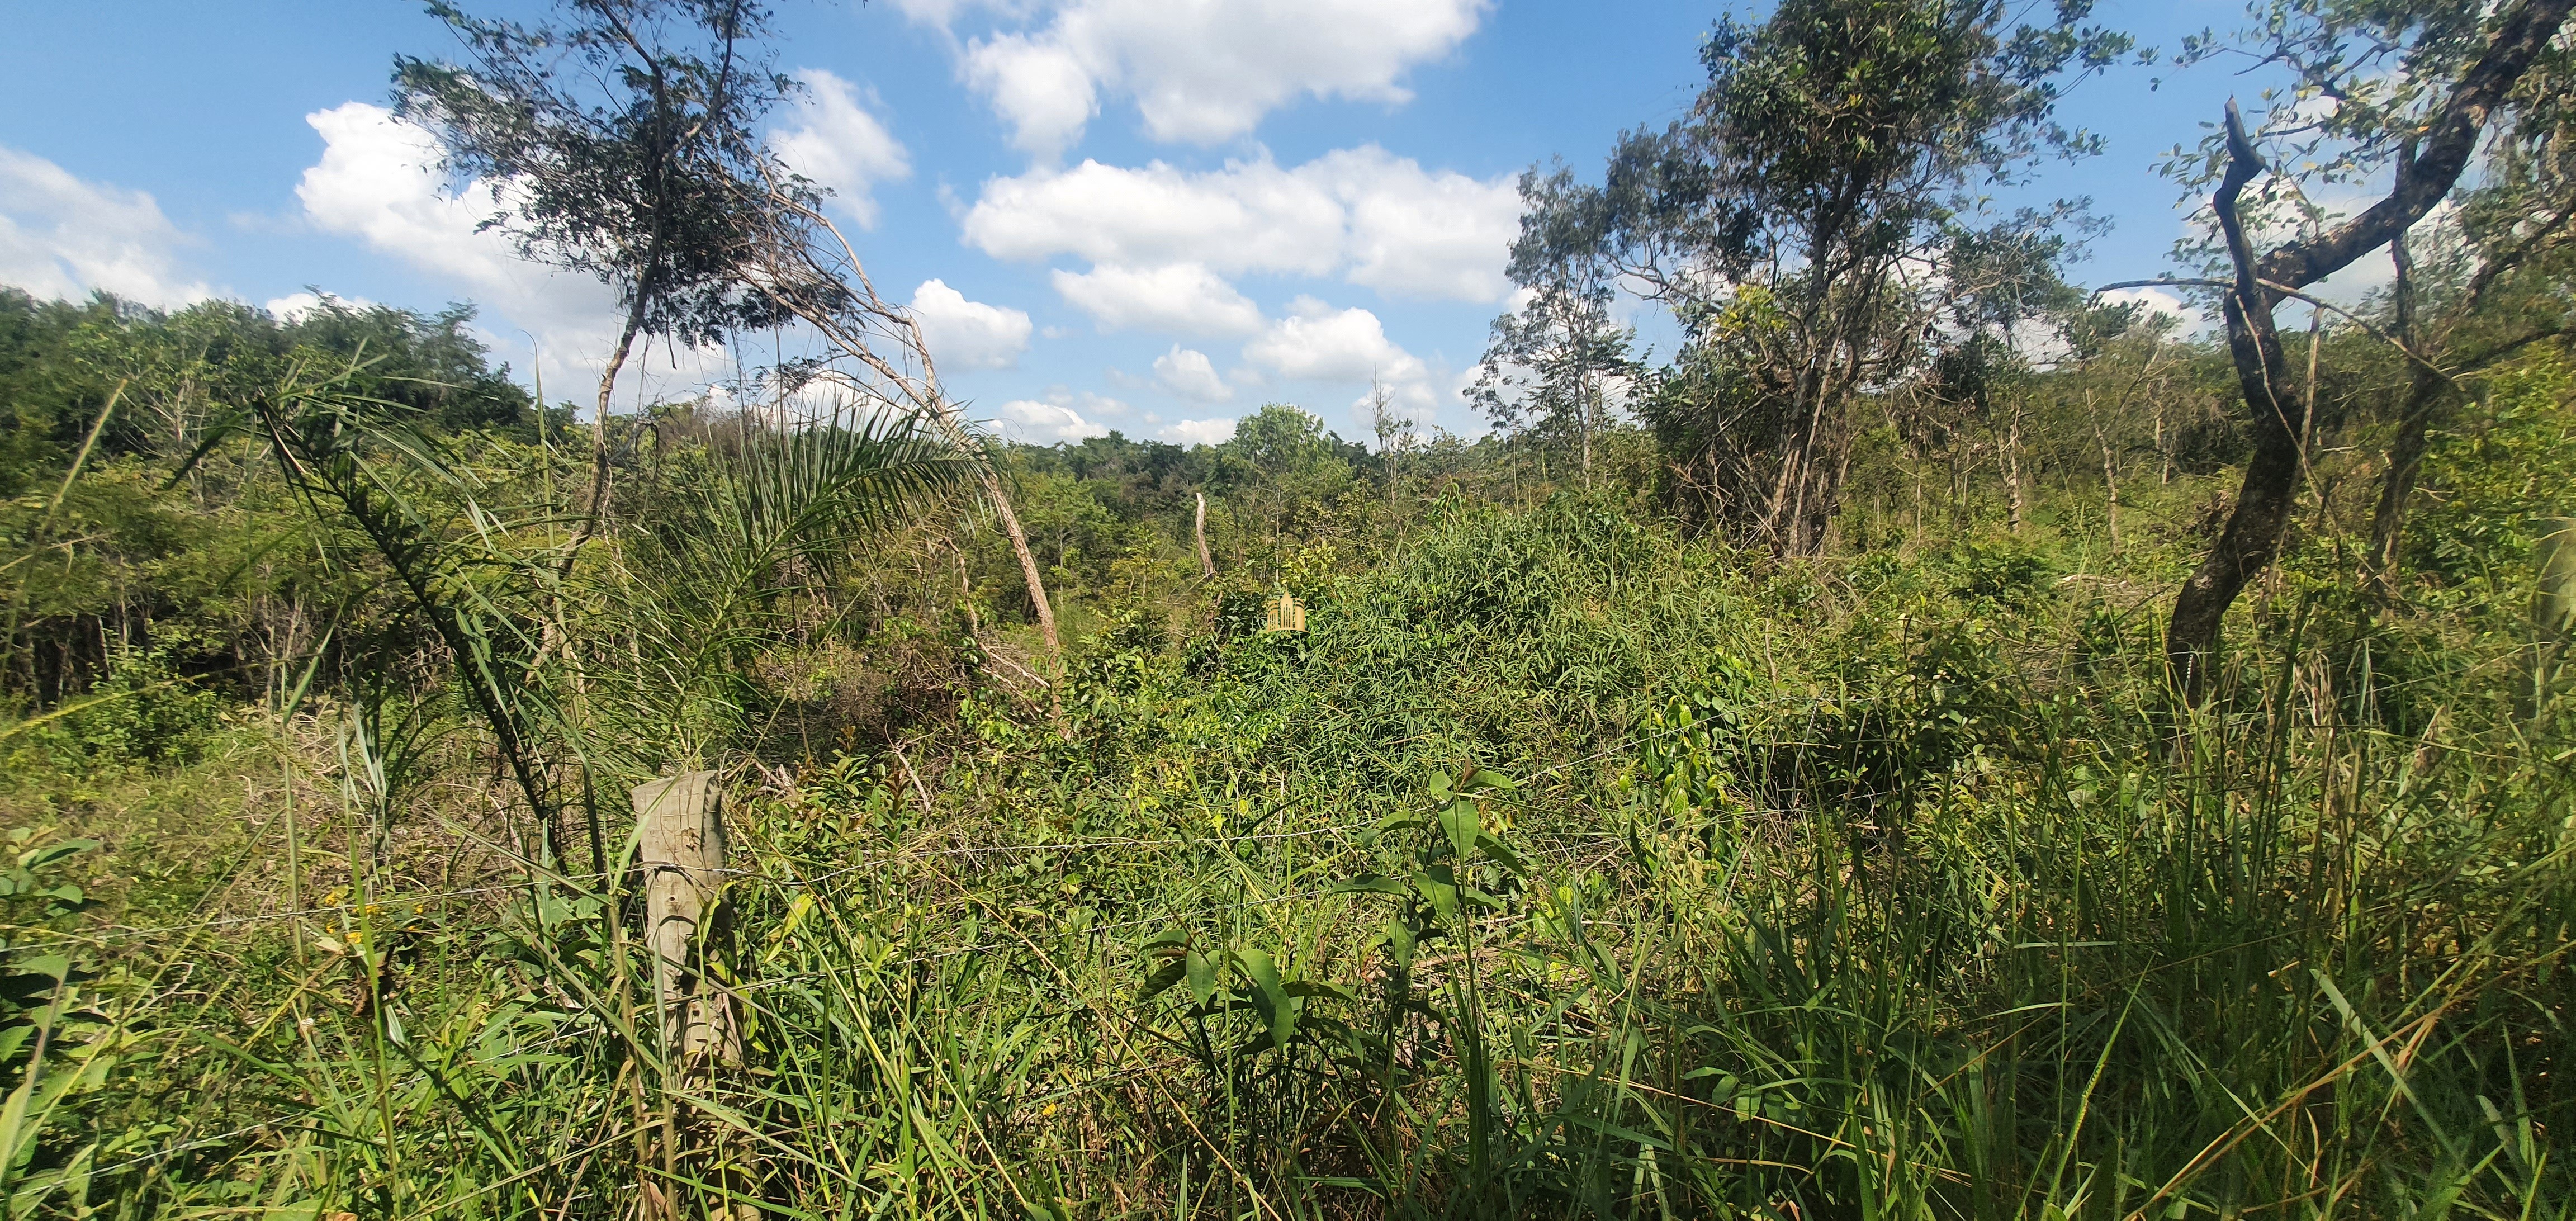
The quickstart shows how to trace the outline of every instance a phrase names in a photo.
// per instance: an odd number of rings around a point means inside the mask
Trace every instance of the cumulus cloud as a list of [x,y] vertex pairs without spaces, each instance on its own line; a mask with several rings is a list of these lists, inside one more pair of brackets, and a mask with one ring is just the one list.
[[1108,431],[1105,426],[1086,419],[1070,408],[1032,400],[1013,400],[1003,404],[1000,422],[1004,433],[1012,440],[1035,444],[1053,444],[1103,435]]
[[173,308],[214,295],[211,288],[181,271],[178,250],[190,241],[162,212],[150,194],[85,181],[45,158],[0,146],[0,283],[22,288],[37,297],[75,299],[100,289],[154,307]]
[[945,369],[993,369],[1013,367],[1028,346],[1033,327],[1029,314],[1021,310],[971,301],[939,279],[929,279],[918,286],[908,306],[919,325],[932,359]]
[[872,192],[878,184],[904,180],[911,172],[907,153],[869,106],[863,104],[857,88],[839,76],[823,69],[802,69],[790,74],[807,88],[794,111],[797,126],[779,130],[770,137],[769,146],[791,168],[832,192],[830,206],[862,227],[873,227],[878,212]]
[[[1237,0],[1231,3],[1174,3],[1170,0],[1069,0],[1051,5],[993,5],[1044,24],[975,36],[962,45],[961,72],[1012,129],[1014,143],[1033,154],[1049,157],[1077,140],[1106,95],[1133,100],[1148,134],[1158,140],[1207,144],[1248,133],[1272,110],[1306,96],[1401,104],[1412,97],[1401,81],[1412,66],[1445,56],[1477,28],[1491,0]],[[915,20],[948,28],[970,5],[953,0],[898,0],[898,7]]]
[[1064,47],[1016,35],[1004,35],[970,46],[961,69],[969,83],[984,93],[996,111],[1013,129],[1013,144],[1032,153],[1051,157],[1073,142],[1097,111],[1096,80],[1084,64]]
[[1204,402],[1222,402],[1232,397],[1232,387],[1218,375],[1206,353],[1184,348],[1176,343],[1169,352],[1153,361],[1156,384],[1178,396]]
[[1178,263],[1153,267],[1102,266],[1083,274],[1059,269],[1051,275],[1055,287],[1066,300],[1089,315],[1102,332],[1137,329],[1220,336],[1245,335],[1261,328],[1260,310],[1231,285],[1200,263]]
[[1195,420],[1185,419],[1170,422],[1159,431],[1163,439],[1187,445],[1203,444],[1214,445],[1230,440],[1236,430],[1237,420],[1230,418],[1214,418]]
[[1352,308],[1336,311],[1312,297],[1301,297],[1291,305],[1290,313],[1245,346],[1243,353],[1247,363],[1283,378],[1335,382],[1371,381],[1412,382],[1427,376],[1423,362],[1389,340],[1378,317],[1368,309]]
[[1060,388],[1050,392],[1044,401],[1023,399],[1005,402],[998,421],[1004,434],[1013,440],[1036,444],[1054,444],[1105,435],[1110,429],[1097,418],[1103,415],[1125,415],[1129,409],[1124,402],[1087,392],[1077,395]]
[[1421,414],[1426,418],[1440,406],[1432,372],[1426,363],[1389,339],[1378,316],[1362,307],[1337,310],[1312,297],[1300,297],[1291,303],[1289,313],[1244,346],[1243,356],[1251,370],[1284,379],[1368,387],[1352,401],[1363,419],[1368,400],[1381,389],[1399,410]]
[[1195,262],[1221,274],[1264,272],[1310,275],[1332,274],[1393,296],[1499,302],[1511,289],[1502,272],[1521,206],[1509,176],[1480,180],[1452,171],[1427,171],[1416,161],[1370,145],[1331,152],[1291,169],[1267,157],[1229,162],[1223,169],[1194,173],[1157,161],[1140,168],[1116,167],[1089,160],[1067,170],[1044,169],[988,180],[962,223],[966,242],[997,258],[1030,261],[1070,255],[1100,266],[1145,267]]

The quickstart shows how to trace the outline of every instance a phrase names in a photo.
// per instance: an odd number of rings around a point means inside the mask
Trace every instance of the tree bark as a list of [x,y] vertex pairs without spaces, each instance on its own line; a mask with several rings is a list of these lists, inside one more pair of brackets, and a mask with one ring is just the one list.
[[2517,714],[2526,721],[2536,720],[2563,692],[2570,669],[2568,662],[2571,641],[2576,641],[2576,518],[2547,518],[2539,523],[2540,532],[2535,550],[2535,585],[2530,614],[2531,645],[2526,662],[2525,688],[2517,702]]
[[611,462],[605,423],[612,403],[614,387],[640,328],[648,301],[640,286],[617,341],[598,383],[593,422],[592,475],[584,517],[567,548],[560,567],[568,575],[578,553],[597,532],[602,521],[611,487]]
[[2169,624],[2166,650],[2172,679],[2187,703],[2202,699],[2226,612],[2248,581],[2269,565],[2281,542],[2304,463],[2299,444],[2306,426],[2305,402],[2290,393],[2286,362],[2271,313],[2283,290],[2299,290],[2342,269],[2418,222],[2451,190],[2470,159],[2487,118],[2555,35],[2575,0],[2526,0],[2504,20],[2481,57],[2452,89],[2390,193],[2361,214],[2310,240],[2293,243],[2255,259],[2237,206],[2244,187],[2265,169],[2232,99],[2225,112],[2228,164],[2213,201],[2237,281],[2223,302],[2229,345],[2256,442],[2235,505],[2216,545],[2180,589]]
[[2009,416],[1999,452],[2000,464],[2008,485],[2008,524],[2010,532],[2017,536],[2024,533],[2026,504],[2023,475],[2020,460],[2021,438],[2021,409],[2017,400]]
[[1061,658],[1062,648],[1054,612],[1041,574],[1022,527],[1003,489],[998,472],[988,463],[979,472],[986,494],[992,501],[1013,548],[1035,609],[1042,635],[1051,657]]
[[2255,448],[2234,507],[2214,548],[2187,580],[2176,601],[2168,632],[2168,660],[2176,686],[2192,704],[2199,701],[2226,610],[2249,580],[2267,566],[2276,551],[2294,502],[2303,460],[2297,449],[2304,425],[2303,401],[2286,392],[2291,381],[2271,311],[2278,297],[2260,279],[2238,208],[2242,188],[2267,169],[2246,133],[2232,98],[2224,112],[2229,163],[2213,202],[2238,277],[2222,303],[2230,350],[2255,433]]
[[[2371,537],[2364,561],[2364,587],[2374,600],[2384,604],[2394,599],[2405,514],[2428,443],[2430,419],[2449,385],[2446,378],[2419,361],[2412,364],[2409,388],[2396,433],[2392,440],[2373,517]],[[2414,263],[2405,232],[2392,238],[2391,249],[2395,272],[2393,295],[2395,336],[2409,347],[2421,351],[2416,320]]]
[[2099,416],[2092,413],[2092,392],[2086,391],[2087,414],[2092,417],[2093,428],[2101,454],[2106,488],[2106,526],[2110,553],[2116,556],[2120,549],[2118,464],[2114,448]]

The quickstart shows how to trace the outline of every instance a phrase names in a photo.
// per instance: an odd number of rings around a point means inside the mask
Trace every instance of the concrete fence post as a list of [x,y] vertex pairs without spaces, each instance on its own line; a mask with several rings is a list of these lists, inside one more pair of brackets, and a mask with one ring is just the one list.
[[705,978],[706,917],[722,883],[726,846],[721,795],[716,786],[716,773],[701,770],[635,787],[631,796],[640,828],[640,865],[645,875],[646,916],[645,941],[654,956],[655,981],[667,1053],[677,1060],[701,1060],[711,1054],[726,1065],[742,1062],[741,1034],[728,998]]

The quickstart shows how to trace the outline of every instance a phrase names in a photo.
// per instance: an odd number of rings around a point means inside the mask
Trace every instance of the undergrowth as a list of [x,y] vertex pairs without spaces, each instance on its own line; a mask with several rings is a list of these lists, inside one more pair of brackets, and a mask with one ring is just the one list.
[[1379,556],[1286,562],[1310,630],[1268,634],[1220,589],[1176,620],[1141,602],[1098,634],[1047,696],[979,686],[942,731],[885,747],[722,757],[736,853],[707,952],[744,1019],[744,1065],[706,1075],[665,1055],[633,936],[634,888],[538,841],[468,833],[506,785],[456,734],[348,734],[314,709],[178,776],[260,767],[260,863],[298,826],[300,905],[194,919],[138,908],[103,926],[79,862],[134,852],[50,828],[13,839],[0,1196],[13,1216],[626,1217],[644,1196],[797,1217],[1803,1217],[2566,1216],[2576,1192],[2554,1144],[2570,984],[2560,962],[2576,910],[2566,716],[2515,717],[2511,623],[2379,616],[2291,573],[2254,612],[2220,694],[2201,712],[2173,714],[2149,621],[2118,579],[2006,540],[1781,567],[1646,524],[1606,500],[1568,495],[1523,511],[1450,502]]

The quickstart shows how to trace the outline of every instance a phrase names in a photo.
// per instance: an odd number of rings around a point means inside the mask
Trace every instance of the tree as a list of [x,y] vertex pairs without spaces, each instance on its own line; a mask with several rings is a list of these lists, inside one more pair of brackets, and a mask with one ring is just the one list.
[[[2447,5],[2348,12],[2284,3],[2266,57],[2291,65],[2305,90],[2343,99],[2322,122],[2291,105],[2273,108],[2278,127],[2265,133],[2328,179],[2360,177],[2384,166],[2393,171],[2393,187],[2359,214],[2258,254],[2255,223],[2267,219],[2245,191],[2262,178],[2284,189],[2232,99],[2205,162],[2221,168],[2211,206],[2231,276],[2221,296],[2228,346],[2255,443],[2235,503],[2212,550],[2183,584],[2169,622],[2167,646],[2173,681],[2188,702],[2200,699],[2227,610],[2247,583],[2271,563],[2287,527],[2304,467],[2308,404],[2295,388],[2273,315],[2275,306],[2396,239],[2431,212],[2466,171],[2491,115],[2511,101],[2517,83],[2551,44],[2575,0],[2523,0],[2486,18]],[[2342,141],[2340,153],[2321,160],[2311,155],[2319,141]]]
[[[2391,239],[2393,337],[2411,353],[2409,383],[2389,447],[2364,564],[2364,584],[2382,602],[2394,599],[2408,505],[2437,419],[2456,397],[2461,382],[2538,343],[2566,334],[2576,317],[2560,288],[2576,265],[2576,174],[2566,165],[2576,130],[2566,109],[2569,87],[2562,73],[2547,65],[2526,75],[2513,129],[2498,132],[2479,188],[2464,193],[2455,219],[2421,236],[2403,231]],[[2429,245],[2437,254],[2430,276],[2419,266],[2418,251]]]
[[1384,481],[1390,509],[1395,506],[1397,495],[1397,460],[1400,451],[1410,447],[1416,440],[1415,421],[1396,412],[1390,395],[1382,384],[1373,381],[1367,403],[1372,428],[1384,466]]
[[597,531],[609,496],[611,467],[606,423],[617,379],[639,336],[710,345],[737,331],[775,325],[782,318],[768,298],[744,292],[744,180],[759,181],[770,159],[755,135],[759,120],[793,88],[758,52],[772,20],[768,8],[751,0],[556,0],[561,27],[473,17],[448,0],[433,0],[429,10],[459,35],[468,55],[462,65],[397,55],[394,72],[396,113],[435,132],[445,148],[448,173],[489,183],[502,209],[483,223],[509,234],[527,258],[598,277],[614,289],[625,312],[596,389],[589,498],[565,562]]
[[1525,305],[1494,320],[1478,380],[1465,394],[1499,427],[1556,442],[1572,440],[1587,487],[1591,479],[1593,442],[1604,421],[1607,390],[1613,381],[1635,381],[1638,363],[1629,355],[1634,329],[1614,323],[1609,308],[1614,298],[1611,270],[1587,214],[1591,211],[1571,173],[1561,167],[1544,178],[1533,168],[1518,183],[1525,210],[1506,273],[1529,296]]
[[1925,355],[1921,336],[1937,314],[1937,280],[1902,273],[1930,267],[1971,191],[2012,181],[2019,168],[2050,152],[2080,156],[2096,144],[2052,119],[2068,75],[2102,68],[2127,51],[2126,37],[2084,24],[2088,4],[2065,0],[2048,26],[2011,25],[2013,9],[1993,0],[1784,0],[1759,27],[1722,19],[1702,53],[1710,78],[1689,116],[1660,133],[1630,132],[1613,152],[1604,184],[1547,199],[1540,227],[1580,240],[1675,311],[1686,332],[1685,350],[1648,409],[1671,464],[1719,517],[1787,554],[1821,547],[1850,463],[1855,399],[1914,371]]
[[2023,432],[2032,359],[2025,346],[2034,328],[2044,327],[2062,345],[2077,346],[2080,333],[2098,330],[2102,321],[2080,311],[2082,297],[2059,273],[2071,250],[2064,223],[2081,215],[2079,205],[2062,204],[2049,216],[2027,209],[1985,228],[1954,227],[1945,241],[1940,260],[1950,340],[1931,363],[1932,399],[1984,420],[1996,435],[1997,460],[2006,483],[2009,527],[2017,535],[2025,528],[2027,483],[2022,466]]

